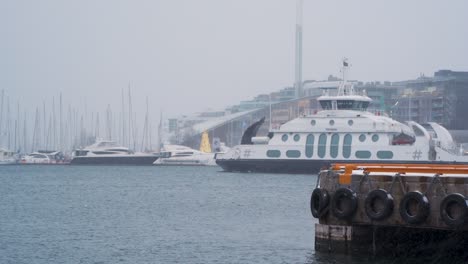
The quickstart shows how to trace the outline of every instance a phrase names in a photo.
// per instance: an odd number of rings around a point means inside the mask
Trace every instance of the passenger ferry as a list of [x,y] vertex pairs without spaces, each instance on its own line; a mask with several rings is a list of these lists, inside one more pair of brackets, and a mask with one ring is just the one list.
[[[317,99],[322,110],[314,114],[299,117],[284,124],[277,130],[271,130],[266,137],[256,137],[256,132],[263,122],[254,123],[244,133],[241,144],[232,148],[226,153],[216,154],[216,163],[226,171],[258,172],[299,173],[315,173],[333,163],[341,162],[346,163],[356,162],[363,163],[429,163],[452,164],[468,164],[468,156],[464,155],[465,151],[456,145],[447,129],[437,123],[431,122],[424,124],[419,124],[413,121],[402,123],[383,115],[371,113],[367,109],[372,100],[364,92],[358,93],[351,84],[344,77],[336,94],[332,95],[327,91]],[[343,74],[346,70],[347,63],[343,62]]]

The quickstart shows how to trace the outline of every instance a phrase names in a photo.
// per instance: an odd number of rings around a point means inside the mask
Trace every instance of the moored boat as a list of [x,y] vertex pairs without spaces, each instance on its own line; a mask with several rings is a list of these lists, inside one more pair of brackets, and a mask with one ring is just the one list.
[[115,141],[99,141],[94,144],[85,148],[76,150],[73,152],[73,156],[69,164],[78,165],[152,165],[157,160],[159,156],[155,154],[137,153],[134,152],[125,147],[119,146]]
[[18,159],[17,153],[14,152],[6,149],[0,148],[0,165],[7,165],[16,164]]
[[47,165],[56,164],[54,165],[63,164],[68,164],[69,162],[61,151],[45,150],[38,150],[38,151],[25,155],[19,160],[20,164],[28,165],[29,164],[34,164],[39,165],[37,164]]
[[165,146],[161,149],[160,158],[153,163],[156,165],[178,165],[201,166],[217,166],[214,158],[215,153],[208,153],[196,150],[185,146],[177,145],[163,145]]

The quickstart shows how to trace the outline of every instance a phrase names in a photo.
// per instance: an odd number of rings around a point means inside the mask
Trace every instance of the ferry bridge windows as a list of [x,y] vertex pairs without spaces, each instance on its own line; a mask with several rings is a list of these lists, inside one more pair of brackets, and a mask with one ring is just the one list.
[[314,136],[313,134],[309,134],[308,136],[307,134],[306,140],[305,153],[306,157],[311,158],[313,155],[314,140]]
[[267,157],[273,158],[277,158],[281,156],[281,152],[278,150],[268,150],[266,153]]
[[379,140],[379,136],[376,134],[375,133],[372,137],[372,140],[373,142],[377,142]]
[[391,151],[378,151],[377,153],[377,157],[380,159],[392,159],[393,157],[393,152]]
[[287,134],[283,134],[282,137],[282,141],[286,142],[288,139],[288,135]]
[[350,134],[346,134],[344,137],[343,150],[343,157],[345,158],[349,158],[351,154],[352,136]]
[[318,155],[320,158],[324,158],[326,153],[326,149],[327,135],[325,133],[321,133],[323,134],[320,134],[318,144]]
[[298,142],[300,139],[300,135],[299,134],[295,134],[293,138],[295,142]]
[[363,159],[369,159],[371,156],[371,152],[369,151],[356,151],[355,154],[356,158]]
[[335,133],[334,133],[331,138],[330,151],[330,155],[332,158],[336,158],[338,155],[339,139],[339,135]]
[[337,103],[338,109],[351,109],[353,108],[353,104],[354,100],[338,100]]
[[324,100],[320,101],[320,104],[323,110],[328,110],[332,109],[332,104],[331,100]]
[[361,134],[359,137],[359,141],[362,142],[364,142],[366,139],[366,135],[365,134]]
[[301,155],[300,151],[296,150],[290,150],[286,151],[286,156],[289,158],[299,158]]

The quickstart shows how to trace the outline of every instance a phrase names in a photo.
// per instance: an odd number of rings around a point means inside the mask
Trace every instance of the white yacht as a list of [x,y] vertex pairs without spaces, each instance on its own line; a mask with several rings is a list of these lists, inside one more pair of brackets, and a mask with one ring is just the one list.
[[38,150],[39,151],[35,152],[25,155],[20,159],[20,163],[23,164],[66,164],[68,163],[64,156],[62,152],[58,151]]
[[[368,112],[367,108],[371,100],[365,93],[359,94],[355,91],[352,84],[343,80],[336,95],[325,94],[317,98],[323,110],[316,113],[299,117],[284,124],[278,129],[270,131],[267,137],[256,137],[256,133],[263,120],[252,125],[245,131],[240,145],[234,147],[226,153],[216,154],[216,163],[226,171],[304,173],[315,173],[332,163],[344,162],[375,163],[423,163],[468,164],[468,157],[462,149],[456,145],[447,129],[436,123],[419,124],[412,121],[402,123],[385,116]],[[343,72],[347,68],[344,62]]]
[[5,165],[16,164],[18,159],[17,153],[10,151],[6,149],[0,148],[0,165]]
[[177,145],[163,145],[165,146],[161,149],[160,158],[153,163],[156,165],[188,165],[195,166],[217,166],[214,158],[215,153],[208,153],[196,150],[185,146]]
[[97,165],[152,165],[157,160],[159,156],[154,154],[139,153],[135,153],[127,148],[120,146],[114,141],[99,140],[94,144],[82,149],[75,150],[72,158],[70,164]]

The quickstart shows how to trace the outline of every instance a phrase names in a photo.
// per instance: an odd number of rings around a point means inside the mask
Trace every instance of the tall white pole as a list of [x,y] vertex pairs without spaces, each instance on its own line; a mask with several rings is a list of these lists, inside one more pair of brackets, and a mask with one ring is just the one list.
[[302,89],[302,14],[303,0],[297,0],[297,3],[296,8],[297,6],[296,15],[296,27],[295,60],[295,95],[296,99],[301,97]]

